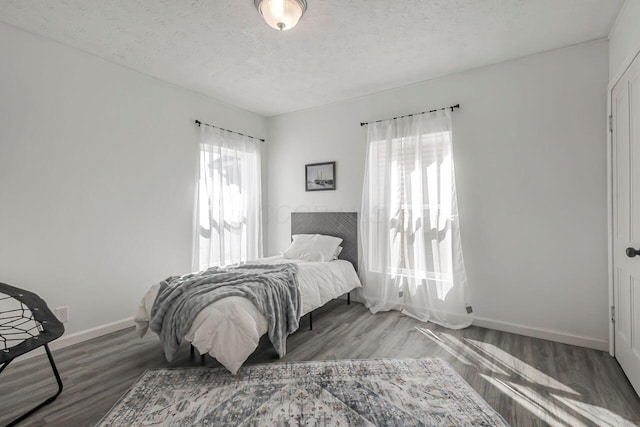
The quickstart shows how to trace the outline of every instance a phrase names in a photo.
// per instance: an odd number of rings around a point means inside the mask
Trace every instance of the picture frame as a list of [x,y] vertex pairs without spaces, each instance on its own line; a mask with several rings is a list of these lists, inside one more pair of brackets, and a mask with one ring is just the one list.
[[305,166],[305,191],[321,191],[336,190],[336,184],[335,161],[329,162],[307,164]]

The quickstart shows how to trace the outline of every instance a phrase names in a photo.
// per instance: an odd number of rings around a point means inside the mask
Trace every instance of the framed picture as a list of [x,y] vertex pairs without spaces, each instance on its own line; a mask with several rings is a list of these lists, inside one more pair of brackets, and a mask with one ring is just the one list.
[[305,165],[305,191],[315,191],[336,190],[335,161],[334,162],[330,162],[310,164]]

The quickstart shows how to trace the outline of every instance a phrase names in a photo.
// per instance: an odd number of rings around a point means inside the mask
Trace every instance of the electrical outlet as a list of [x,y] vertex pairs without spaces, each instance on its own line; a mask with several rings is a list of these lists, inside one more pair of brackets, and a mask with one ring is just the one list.
[[67,306],[63,306],[65,307],[60,307],[55,309],[54,312],[55,316],[57,317],[59,321],[63,323],[67,323],[69,320],[69,307]]

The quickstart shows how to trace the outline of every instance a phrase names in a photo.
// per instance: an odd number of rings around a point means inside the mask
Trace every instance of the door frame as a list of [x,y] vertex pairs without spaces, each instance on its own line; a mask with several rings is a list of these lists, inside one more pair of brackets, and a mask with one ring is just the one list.
[[631,65],[636,59],[640,60],[640,46],[636,46],[638,50],[628,56],[621,65],[617,73],[610,79],[607,92],[607,117],[606,121],[607,131],[607,204],[608,252],[608,285],[609,303],[607,308],[609,323],[609,354],[615,358],[615,325],[611,310],[615,306],[614,291],[613,248],[613,186],[614,182],[613,177],[613,142],[612,104],[613,89]]

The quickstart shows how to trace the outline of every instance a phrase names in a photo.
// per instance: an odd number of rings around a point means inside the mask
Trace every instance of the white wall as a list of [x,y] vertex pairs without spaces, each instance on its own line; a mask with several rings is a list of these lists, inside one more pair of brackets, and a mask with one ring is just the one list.
[[[606,101],[608,66],[608,41],[599,41],[553,51],[344,102],[276,117],[269,119],[268,224],[268,252],[275,255],[289,243],[289,213],[294,210],[359,211],[365,156],[365,131],[358,123],[459,103],[462,108],[454,113],[454,147],[463,244],[475,311],[485,325],[514,330],[605,349],[607,339],[606,136]],[[337,191],[305,193],[304,188],[304,165],[308,163],[337,160]]]
[[170,275],[190,271],[192,221],[198,130],[193,121],[197,119],[261,137],[266,135],[266,118],[213,101],[190,91],[165,83],[76,50],[0,23],[0,281],[33,290],[49,302],[50,307],[70,306],[70,319],[67,332],[75,332],[132,316],[142,295],[150,285]]
[[610,34],[610,63],[609,72],[611,78],[618,78],[629,64],[631,59],[640,51],[640,0],[627,0],[623,6]]

